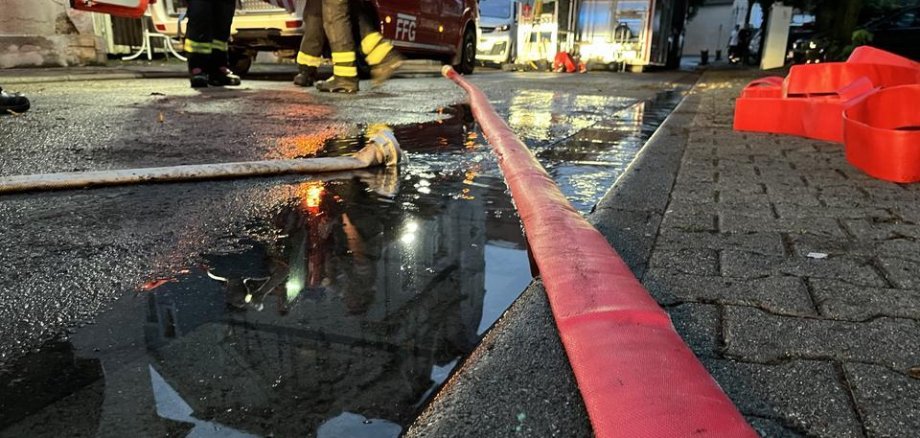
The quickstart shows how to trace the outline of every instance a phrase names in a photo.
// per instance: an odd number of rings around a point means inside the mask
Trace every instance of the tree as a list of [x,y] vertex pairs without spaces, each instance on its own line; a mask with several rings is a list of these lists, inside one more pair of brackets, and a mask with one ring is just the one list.
[[[842,46],[849,43],[853,32],[860,22],[860,15],[865,3],[873,5],[877,4],[883,7],[893,0],[782,0],[782,3],[807,12],[814,12],[816,19],[816,30],[823,35],[832,40],[838,45]],[[758,3],[766,13],[775,0],[747,0],[749,15],[751,6]]]
[[848,44],[854,31],[859,23],[860,13],[863,7],[864,0],[823,0],[817,4],[815,11],[816,23],[816,27],[818,31],[840,44]]

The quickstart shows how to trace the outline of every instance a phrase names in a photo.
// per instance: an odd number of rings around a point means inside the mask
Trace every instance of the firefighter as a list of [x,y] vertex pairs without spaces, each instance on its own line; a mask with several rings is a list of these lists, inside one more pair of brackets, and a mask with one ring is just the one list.
[[[333,77],[325,81],[317,82],[316,87],[319,91],[330,92],[354,93],[359,90],[354,37],[352,33],[352,15],[349,10],[349,0],[322,0],[323,28],[331,46],[333,66]],[[393,49],[392,44],[379,33],[362,12],[362,8],[356,5],[354,18],[357,18],[357,25],[361,41],[361,49],[370,68],[375,85],[378,85],[392,76],[402,63],[403,57]]]
[[303,14],[303,25],[304,33],[296,60],[298,67],[298,73],[294,79],[294,84],[301,86],[313,86],[317,76],[317,70],[322,61],[322,50],[326,43],[322,17],[322,0],[307,0]]
[[235,75],[229,68],[228,45],[233,17],[235,12],[236,0],[188,0],[188,23],[185,41],[185,50],[188,56],[188,64],[191,86],[197,88],[212,86],[231,86],[240,85],[241,81],[239,76]]

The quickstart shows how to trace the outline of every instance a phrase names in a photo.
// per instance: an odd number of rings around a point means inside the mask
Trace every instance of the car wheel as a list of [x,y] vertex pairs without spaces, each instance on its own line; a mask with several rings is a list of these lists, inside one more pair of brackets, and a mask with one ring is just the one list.
[[461,49],[459,63],[452,67],[458,72],[465,75],[472,74],[475,68],[476,58],[476,36],[475,31],[471,28],[467,28],[464,34]]
[[252,65],[255,55],[244,51],[231,50],[229,54],[229,67],[235,74],[244,75],[248,73]]

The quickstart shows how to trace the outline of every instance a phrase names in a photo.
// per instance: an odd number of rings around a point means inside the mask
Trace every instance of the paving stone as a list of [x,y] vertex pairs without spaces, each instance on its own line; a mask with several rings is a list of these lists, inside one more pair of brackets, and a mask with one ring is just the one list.
[[846,236],[834,218],[828,217],[806,218],[774,218],[772,211],[768,214],[756,215],[746,215],[727,208],[719,210],[719,230],[723,232],[739,233],[744,232],[781,232],[801,234],[805,233],[844,237]]
[[799,205],[782,202],[777,202],[773,204],[780,217],[797,218],[810,218],[821,217],[844,218],[875,218],[878,220],[893,220],[895,217],[890,212],[885,209],[872,207],[818,207],[804,208]]
[[677,229],[689,232],[713,232],[717,231],[716,224],[716,216],[712,213],[712,209],[701,208],[688,211],[685,209],[679,212],[675,210],[668,210],[665,215],[662,221],[662,228],[670,228]]
[[776,420],[750,416],[745,418],[758,434],[760,437],[767,438],[797,438],[804,437],[804,435],[792,429],[786,427],[780,422]]
[[717,251],[708,249],[696,249],[692,248],[672,249],[660,249],[656,248],[653,252],[649,262],[649,270],[661,270],[694,275],[718,275],[719,269],[718,265],[719,261],[719,256]]
[[772,232],[732,233],[700,232],[687,232],[671,229],[665,229],[660,232],[656,243],[665,247],[683,246],[689,248],[730,249],[742,250],[771,255],[783,255],[785,250],[781,234]]
[[875,222],[865,219],[842,219],[843,224],[854,238],[862,240],[882,240],[898,238],[920,239],[920,226],[902,223],[881,223]]
[[823,207],[822,201],[818,198],[818,194],[810,190],[802,190],[794,195],[787,193],[778,193],[774,191],[769,191],[770,189],[768,186],[768,198],[771,202],[778,203],[784,203],[794,205],[798,205],[802,207],[819,208]]
[[676,188],[671,194],[671,199],[677,199],[690,204],[708,204],[715,201],[715,192],[710,184],[701,184],[697,185],[686,185],[678,189]]
[[699,162],[713,162],[717,157],[717,148],[710,145],[703,145],[707,140],[696,135],[691,134],[688,140],[688,145],[693,146],[687,150],[682,158],[685,162],[689,161],[694,163]]
[[859,188],[867,193],[871,199],[880,200],[893,200],[907,202],[918,201],[919,197],[905,186],[874,179],[870,179],[859,184]]
[[812,316],[817,315],[809,294],[802,280],[792,277],[771,277],[746,280],[707,276],[697,276],[653,270],[645,276],[644,283],[651,294],[662,304],[669,305],[684,302],[701,302],[758,307],[778,314]]
[[[708,184],[699,184],[705,186],[710,183],[714,182],[717,171],[711,160],[683,160],[681,166],[677,175],[677,179],[680,180],[683,178],[694,178],[697,180],[706,182]],[[675,189],[686,186],[686,184],[679,184]]]
[[716,168],[721,176],[727,176],[736,175],[756,179],[758,177],[753,160],[747,156],[731,158],[719,155]]
[[888,279],[892,282],[895,287],[911,289],[920,289],[920,262],[896,257],[879,257],[880,264]]
[[795,361],[772,365],[755,364],[725,360],[702,359],[704,364],[744,415],[773,419],[790,429],[812,437],[842,438],[863,436],[856,414],[852,409],[845,389],[839,381],[836,370],[831,363],[820,361]]
[[920,432],[920,380],[914,379],[881,366],[853,363],[844,364],[844,369],[858,407],[865,422],[865,427],[870,437],[907,438],[916,438]]
[[719,191],[719,202],[724,203],[743,203],[748,202],[753,203],[768,204],[773,202],[768,194],[748,194],[731,191]]
[[837,185],[848,185],[853,184],[853,180],[846,174],[835,168],[836,169],[811,169],[803,175],[810,184],[810,185],[818,187],[825,187]]
[[705,183],[707,184],[711,184],[715,182],[715,172],[707,171],[688,171],[683,168],[676,180],[676,184],[680,185],[697,184]]
[[667,309],[676,330],[697,356],[709,356],[714,357],[719,347],[719,336],[718,329],[720,325],[720,319],[718,306],[705,304],[683,304]]
[[[915,224],[920,224],[920,203],[916,202],[913,203],[897,205],[894,210],[904,219],[909,222]],[[915,186],[920,186],[920,185],[915,184]]]
[[801,257],[805,257],[810,253],[825,253],[831,255],[845,255],[870,257],[874,256],[877,252],[876,246],[878,242],[870,241],[853,240],[848,238],[837,238],[825,236],[820,236],[808,234],[801,235],[790,235],[789,240],[792,245],[795,254]]
[[747,194],[759,194],[766,193],[764,187],[761,183],[757,182],[746,181],[746,178],[739,178],[735,179],[720,175],[719,182],[715,184],[715,189],[721,192],[726,191],[734,191]]
[[727,277],[750,278],[774,275],[790,275],[802,277],[808,277],[838,279],[860,285],[884,287],[888,285],[877,273],[869,260],[847,257],[829,257],[825,259],[815,259],[804,257],[778,257],[733,250],[726,250],[721,253],[721,261],[722,275]]
[[847,283],[833,280],[809,279],[815,302],[822,316],[839,320],[862,321],[878,316],[900,317],[920,320],[920,290],[880,288],[873,288],[862,286],[857,286]]
[[723,313],[723,334],[725,338],[725,355],[753,362],[767,362],[788,359],[832,359],[842,361],[855,361],[878,364],[898,368],[905,368],[920,363],[920,349],[912,347],[920,344],[920,326],[913,320],[889,318],[880,318],[865,322],[852,322],[773,315],[758,309],[748,307],[726,306]]
[[892,257],[896,257],[916,261],[920,261],[920,241],[916,241],[907,239],[900,238],[898,239],[891,239],[879,242],[878,241],[876,250],[879,255]]
[[762,200],[751,202],[743,202],[721,201],[721,191],[720,193],[720,202],[715,206],[718,211],[728,211],[740,215],[754,217],[766,217],[775,218],[772,202]]
[[766,183],[766,192],[772,196],[771,199],[776,202],[783,202],[794,203],[800,198],[816,197],[821,193],[814,188],[801,185],[779,184],[775,182]]
[[834,206],[851,201],[868,201],[870,198],[861,188],[854,185],[849,186],[838,186],[818,187],[819,192],[818,197],[830,206]]
[[783,159],[775,160],[771,161],[762,159],[758,159],[755,165],[761,176],[766,177],[776,176],[777,177],[791,177],[798,178],[801,172],[793,167],[787,160]]

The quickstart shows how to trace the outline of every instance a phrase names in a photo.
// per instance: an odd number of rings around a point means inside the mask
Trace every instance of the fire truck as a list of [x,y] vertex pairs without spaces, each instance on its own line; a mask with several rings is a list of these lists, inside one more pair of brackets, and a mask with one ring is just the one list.
[[[439,60],[454,67],[462,73],[472,73],[475,63],[479,13],[477,0],[354,0],[362,2],[379,26],[382,33],[407,57]],[[260,51],[273,51],[295,56],[303,33],[302,11],[306,0],[280,1],[256,0],[237,0],[237,10],[232,25],[230,48],[231,68],[240,74],[248,71],[255,56]],[[185,0],[70,0],[74,8],[116,14],[126,10],[146,10],[156,32],[179,39],[184,29],[183,19],[187,4]],[[287,4],[291,7],[278,7],[277,4]]]
[[688,10],[688,0],[584,0],[579,3],[578,18],[578,51],[585,62],[627,67],[633,71],[642,71],[646,66],[678,67],[683,46],[686,19]]

